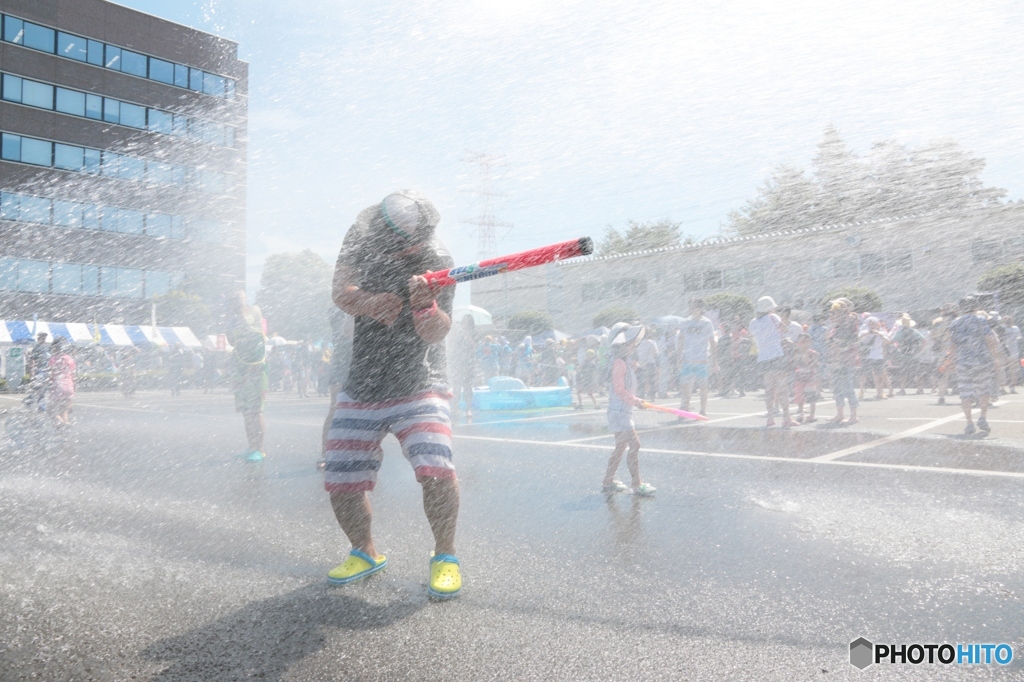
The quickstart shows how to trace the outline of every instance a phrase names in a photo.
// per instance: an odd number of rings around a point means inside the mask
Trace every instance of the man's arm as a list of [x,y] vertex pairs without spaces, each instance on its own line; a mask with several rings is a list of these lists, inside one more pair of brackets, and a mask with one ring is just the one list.
[[437,306],[436,296],[438,292],[431,287],[423,276],[417,275],[409,279],[408,284],[410,299],[410,307],[413,313],[414,326],[417,333],[426,343],[431,344],[437,343],[444,339],[451,327],[451,319],[444,311]]
[[403,307],[402,299],[396,295],[389,293],[371,294],[359,289],[357,275],[353,268],[343,264],[339,261],[336,266],[333,280],[332,293],[332,299],[339,309],[353,316],[368,316],[388,326],[392,325],[398,317]]

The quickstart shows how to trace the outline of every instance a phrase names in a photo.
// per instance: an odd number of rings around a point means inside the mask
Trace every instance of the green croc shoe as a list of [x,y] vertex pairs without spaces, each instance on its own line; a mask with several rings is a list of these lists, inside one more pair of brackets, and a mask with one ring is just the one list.
[[430,577],[428,592],[431,598],[438,600],[452,599],[458,595],[462,585],[459,560],[451,554],[439,554],[431,558],[430,567]]
[[384,569],[387,563],[386,557],[381,556],[375,561],[367,554],[357,549],[352,549],[345,562],[331,570],[328,574],[328,580],[331,584],[342,585],[357,581]]

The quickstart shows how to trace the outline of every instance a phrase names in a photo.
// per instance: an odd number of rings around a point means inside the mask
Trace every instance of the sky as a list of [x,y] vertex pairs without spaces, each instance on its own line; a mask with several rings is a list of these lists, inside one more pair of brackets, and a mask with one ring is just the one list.
[[835,125],[857,154],[884,138],[915,146],[934,138],[952,138],[989,162],[982,179],[1019,199],[1024,193],[1024,40],[1024,3],[998,0],[983,3],[906,0],[685,2],[652,0],[644,3],[599,0],[416,0],[404,2],[309,0],[118,0],[124,5],[239,41],[239,56],[250,63],[248,204],[248,289],[256,291],[263,262],[269,254],[310,248],[332,263],[348,226],[359,211],[398,188],[419,188],[437,204],[443,218],[438,232],[459,264],[477,260],[476,228],[463,222],[479,214],[479,168],[466,160],[476,152],[501,157],[494,174],[495,215],[513,226],[499,231],[498,254],[586,235],[599,239],[609,225],[666,218],[682,223],[684,233],[700,237],[716,235],[728,213],[753,197],[772,165],[785,162],[808,168],[825,125]]

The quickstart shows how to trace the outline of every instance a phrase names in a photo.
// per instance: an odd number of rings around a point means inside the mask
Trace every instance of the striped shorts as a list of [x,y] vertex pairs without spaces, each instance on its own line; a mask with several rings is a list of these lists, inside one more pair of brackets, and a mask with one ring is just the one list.
[[325,489],[329,492],[355,492],[373,490],[383,457],[382,442],[388,433],[393,433],[399,441],[404,455],[412,465],[417,477],[452,479],[456,477],[452,459],[451,420],[448,401],[450,397],[446,386],[436,386],[431,390],[407,397],[378,402],[356,402],[343,392],[338,394],[325,448]]

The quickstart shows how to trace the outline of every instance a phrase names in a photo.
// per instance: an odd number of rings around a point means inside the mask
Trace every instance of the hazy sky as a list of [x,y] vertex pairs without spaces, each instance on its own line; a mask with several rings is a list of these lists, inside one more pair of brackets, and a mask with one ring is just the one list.
[[495,188],[510,195],[497,203],[496,214],[515,225],[497,248],[506,252],[582,235],[601,236],[606,225],[667,217],[682,222],[687,234],[715,234],[728,212],[752,196],[773,163],[788,161],[807,167],[825,125],[833,123],[859,154],[886,137],[913,145],[938,137],[952,137],[989,162],[983,179],[1021,198],[1024,161],[1024,3],[861,0],[854,2],[666,2],[628,3],[599,0],[457,0],[401,2],[318,0],[119,0],[123,4],[240,41],[240,57],[250,62],[249,288],[256,289],[262,260],[270,253],[312,248],[333,263],[341,238],[357,212],[398,187],[418,187],[435,200],[442,214],[441,235],[460,262],[475,260],[476,240],[460,221],[475,215],[476,168],[462,161],[468,150],[503,155],[508,164]]

